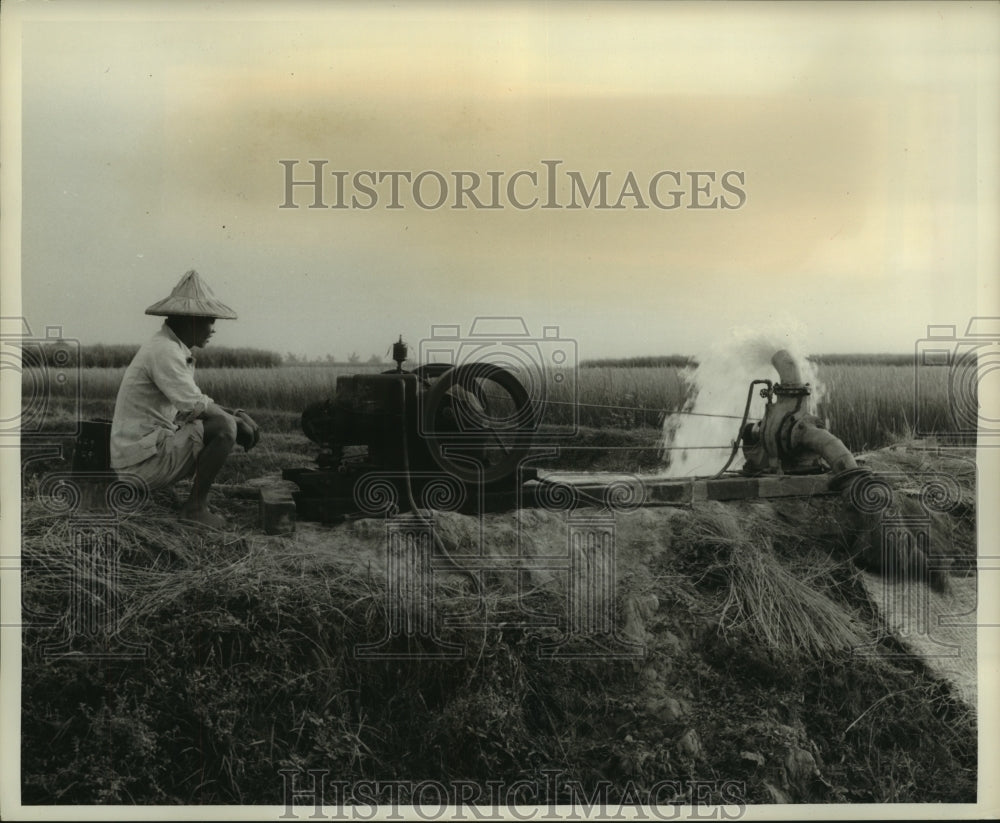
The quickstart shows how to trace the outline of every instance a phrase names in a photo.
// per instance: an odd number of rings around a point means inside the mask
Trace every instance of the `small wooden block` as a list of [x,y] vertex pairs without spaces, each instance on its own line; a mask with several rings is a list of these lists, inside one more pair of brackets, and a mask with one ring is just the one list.
[[108,478],[104,480],[90,478],[75,480],[80,494],[80,501],[78,507],[80,511],[99,512],[106,511],[111,515],[106,498],[108,487],[115,478],[114,472],[108,471]]
[[296,518],[296,507],[291,492],[286,489],[273,487],[262,487],[259,494],[259,512],[261,526],[265,533],[271,535],[294,533]]

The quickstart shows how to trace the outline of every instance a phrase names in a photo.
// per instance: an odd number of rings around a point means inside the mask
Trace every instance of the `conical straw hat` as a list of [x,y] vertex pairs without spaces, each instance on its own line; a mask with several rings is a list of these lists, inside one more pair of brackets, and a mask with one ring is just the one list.
[[170,296],[148,307],[144,312],[149,315],[166,316],[172,315],[213,317],[220,319],[237,319],[236,313],[229,307],[217,299],[195,270],[189,270],[174,288]]

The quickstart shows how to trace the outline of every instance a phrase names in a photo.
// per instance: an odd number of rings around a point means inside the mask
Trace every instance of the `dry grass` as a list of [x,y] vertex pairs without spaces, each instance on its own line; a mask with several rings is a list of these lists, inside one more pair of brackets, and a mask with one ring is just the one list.
[[[261,536],[250,509],[226,532],[180,529],[167,499],[116,523],[117,577],[89,576],[88,596],[117,603],[120,634],[149,649],[143,662],[103,662],[45,657],[42,646],[67,628],[71,584],[86,572],[73,552],[73,523],[46,510],[30,477],[23,499],[24,609],[63,621],[24,632],[23,787],[27,802],[282,803],[279,769],[327,768],[339,779],[520,780],[554,767],[588,788],[605,781],[649,787],[658,780],[733,777],[761,798],[772,775],[738,755],[749,749],[779,768],[790,726],[827,757],[823,782],[795,789],[795,801],[969,800],[975,792],[975,718],[957,716],[943,685],[930,682],[918,667],[890,670],[879,660],[854,665],[848,650],[871,640],[852,603],[831,580],[851,565],[849,557],[804,544],[801,531],[768,508],[714,504],[671,515],[647,509],[633,516],[643,527],[622,528],[622,557],[660,564],[653,574],[634,569],[618,575],[618,607],[637,594],[659,600],[638,630],[649,648],[643,661],[556,661],[540,659],[539,648],[556,630],[529,631],[509,623],[448,628],[441,636],[467,649],[462,660],[360,661],[355,647],[380,640],[387,626],[385,570],[378,565],[386,524],[372,520],[316,531],[313,542]],[[527,599],[536,611],[565,618],[565,602],[546,578],[497,574],[489,579],[488,613],[516,615],[516,586],[531,585]],[[239,483],[294,461],[302,438],[288,434],[233,460],[224,482]],[[463,578],[441,578],[433,605],[443,614],[468,612],[476,602]],[[511,523],[496,515],[487,535],[497,553],[510,551]],[[457,547],[475,524],[455,514],[441,525],[444,538]],[[678,744],[695,727],[705,746],[704,761],[680,759]],[[520,513],[541,555],[553,544],[540,518]],[[714,656],[691,627],[708,615],[720,650]],[[680,720],[663,720],[662,703],[668,696],[686,709]],[[420,651],[425,639],[400,637],[398,650]],[[754,655],[771,660],[771,673],[750,670]],[[806,700],[808,717],[792,719],[789,707]],[[648,713],[652,682],[661,708]]]
[[804,656],[820,658],[860,647],[869,641],[868,632],[852,613],[848,604],[827,596],[829,563],[815,556],[796,564],[801,571],[793,572],[789,563],[778,558],[774,550],[774,540],[794,537],[793,529],[772,516],[760,518],[721,504],[709,504],[698,508],[684,527],[679,543],[702,560],[703,576],[722,592],[718,614],[720,631],[747,640],[780,657],[793,658]]

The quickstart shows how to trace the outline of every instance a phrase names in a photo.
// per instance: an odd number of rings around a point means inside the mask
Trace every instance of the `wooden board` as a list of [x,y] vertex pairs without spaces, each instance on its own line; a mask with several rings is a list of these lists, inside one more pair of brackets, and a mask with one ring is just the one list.
[[782,475],[755,477],[727,477],[716,479],[678,479],[605,472],[540,472],[540,481],[526,483],[525,487],[535,490],[543,483],[566,485],[586,494],[589,498],[602,499],[606,492],[614,486],[641,487],[643,499],[641,505],[685,505],[709,500],[728,501],[748,499],[809,496],[835,494],[829,487],[830,474],[804,475]]

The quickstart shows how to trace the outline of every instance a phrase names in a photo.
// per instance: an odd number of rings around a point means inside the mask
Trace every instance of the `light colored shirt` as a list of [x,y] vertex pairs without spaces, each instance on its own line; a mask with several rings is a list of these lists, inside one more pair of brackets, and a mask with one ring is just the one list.
[[190,350],[165,323],[160,330],[141,347],[126,370],[117,396],[111,432],[110,450],[112,468],[123,469],[143,461],[157,453],[161,443],[181,426],[202,414],[213,401],[198,388],[194,380],[194,359]]

